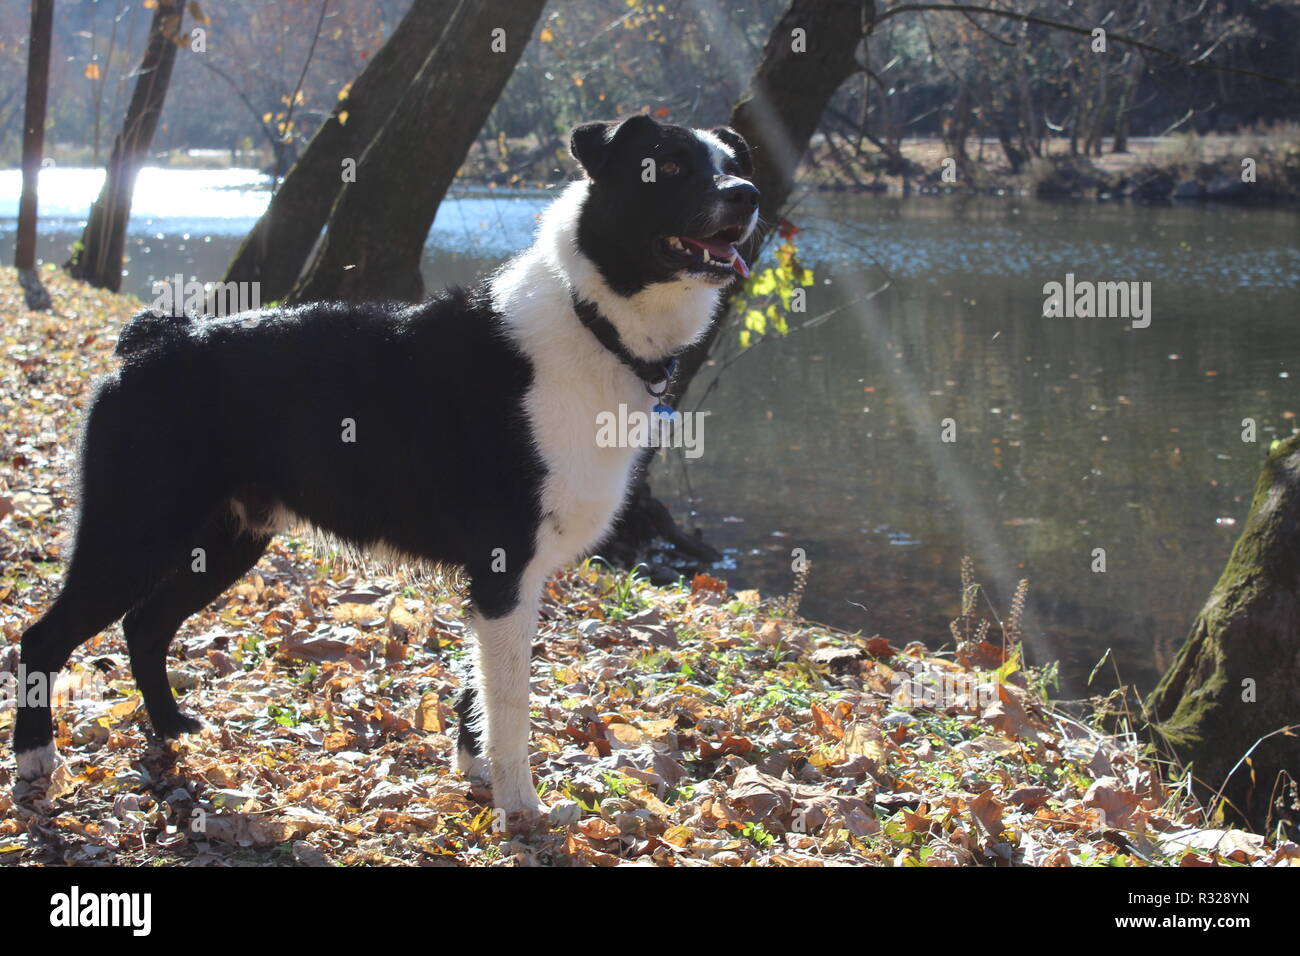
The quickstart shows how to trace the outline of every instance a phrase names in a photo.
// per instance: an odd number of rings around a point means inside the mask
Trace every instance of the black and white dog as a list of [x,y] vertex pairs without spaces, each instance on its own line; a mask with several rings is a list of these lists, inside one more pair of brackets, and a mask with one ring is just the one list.
[[[349,543],[422,562],[462,567],[468,578],[477,651],[474,683],[461,702],[460,769],[491,778],[495,805],[526,827],[542,812],[528,764],[530,650],[544,580],[563,564],[583,555],[606,534],[623,501],[639,450],[597,444],[597,416],[624,405],[649,412],[674,356],[706,332],[723,286],[748,269],[735,248],[756,226],[759,198],[745,141],[731,129],[694,130],[639,117],[575,128],[570,145],[587,178],[568,185],[543,215],[534,245],[477,288],[406,307],[328,303],[197,320],[144,311],[125,325],[117,346],[122,368],[99,384],[88,409],[81,448],[80,505],[74,550],[61,594],[21,640],[27,687],[48,686],[75,648],[121,617],[132,668],[156,732],[165,739],[199,727],[178,708],[166,678],[165,649],[184,620],[216,598],[254,565],[276,531],[302,521]],[[50,773],[56,762],[48,695],[20,694],[14,746],[22,779]]]

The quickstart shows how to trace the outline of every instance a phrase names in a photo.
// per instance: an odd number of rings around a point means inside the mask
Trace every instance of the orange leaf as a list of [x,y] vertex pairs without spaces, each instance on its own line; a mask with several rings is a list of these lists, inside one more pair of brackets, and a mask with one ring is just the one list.
[[727,587],[726,582],[720,580],[703,573],[697,573],[692,580],[691,590],[692,594],[702,591],[721,593],[725,593]]

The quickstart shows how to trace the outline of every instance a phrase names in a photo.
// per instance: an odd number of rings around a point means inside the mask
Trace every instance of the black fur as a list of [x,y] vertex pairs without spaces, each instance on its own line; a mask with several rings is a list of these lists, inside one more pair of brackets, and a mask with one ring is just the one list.
[[[59,598],[23,635],[20,658],[31,688],[34,676],[49,687],[75,647],[121,618],[135,676],[157,734],[168,738],[197,726],[178,709],[166,679],[166,648],[183,620],[216,598],[257,562],[268,544],[277,515],[284,510],[362,549],[381,543],[418,560],[464,568],[477,614],[501,619],[519,604],[520,574],[533,557],[546,467],[536,449],[522,403],[535,375],[531,362],[512,345],[486,291],[453,291],[420,305],[322,304],[196,320],[149,311],[134,316],[119,336],[120,369],[99,382],[87,411],[81,446],[80,507],[72,556]],[[716,285],[731,279],[731,266],[680,248],[680,239],[732,242],[752,222],[758,202],[744,140],[730,130],[714,131],[736,154],[716,166],[707,144],[689,130],[636,116],[624,122],[587,124],[573,132],[572,149],[592,180],[578,220],[577,245],[615,292],[626,296],[688,272]],[[52,742],[50,700],[20,693],[13,747],[20,755]],[[471,688],[460,697],[461,748],[476,756],[483,750],[470,721],[476,695]],[[645,159],[654,159],[659,175],[649,183],[641,175]],[[504,572],[494,562],[503,551]]]
[[[606,122],[588,123],[573,130],[570,149],[592,180],[591,194],[579,223],[579,243],[613,291],[628,297],[653,284],[670,280],[680,270],[680,264],[660,255],[659,238],[680,234],[696,235],[720,200],[730,211],[724,222],[713,222],[713,230],[722,225],[747,222],[758,202],[758,189],[738,176],[747,175],[748,149],[739,135],[727,129],[732,140],[739,142],[744,159],[727,162],[721,170],[715,170],[707,146],[686,127],[660,124],[647,116],[635,116],[620,123]],[[655,180],[647,182],[643,174],[647,158],[655,163]],[[678,173],[666,175],[663,163],[677,163]],[[730,183],[719,189],[722,177]]]
[[[533,448],[520,402],[534,375],[530,363],[508,343],[485,296],[455,292],[417,306],[318,304],[282,311],[193,320],[147,311],[130,320],[119,340],[122,368],[99,383],[89,407],[82,443],[81,501],[74,551],[61,595],[23,637],[21,659],[28,673],[56,674],[74,648],[122,616],[133,670],[158,734],[169,737],[193,725],[177,708],[166,681],[165,649],[181,622],[221,594],[256,562],[270,538],[257,527],[280,506],[363,548],[380,541],[423,560],[466,568],[475,607],[491,618],[514,605],[517,575],[491,571],[494,548],[506,549],[509,570],[523,568],[532,554],[544,467]],[[15,730],[15,751],[24,751],[51,741],[49,707],[21,706]],[[206,570],[193,571],[195,548],[203,548]],[[344,442],[345,418],[355,423],[355,442]]]

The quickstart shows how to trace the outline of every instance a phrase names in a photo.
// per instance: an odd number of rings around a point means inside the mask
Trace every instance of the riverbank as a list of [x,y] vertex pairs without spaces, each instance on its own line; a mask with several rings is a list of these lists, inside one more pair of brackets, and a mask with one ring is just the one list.
[[[967,159],[945,171],[952,149],[939,138],[921,137],[903,140],[895,157],[864,141],[860,144],[823,136],[815,138],[798,172],[800,182],[817,191],[913,195],[971,194],[1157,202],[1206,200],[1246,203],[1300,202],[1300,127],[1294,124],[1232,134],[1177,134],[1160,137],[1131,137],[1124,152],[1112,152],[1113,141],[1105,139],[1100,156],[1070,156],[1067,139],[1046,139],[1041,157],[1027,157],[1019,170],[1012,169],[998,140],[973,138],[966,142]],[[538,189],[566,180],[571,163],[563,140],[531,137],[474,145],[456,177],[458,187]],[[152,159],[150,164],[170,169],[270,168],[270,153],[256,149],[243,152],[216,150],[173,150]],[[49,150],[57,166],[94,167],[88,148],[56,145]],[[1251,180],[1243,180],[1243,160],[1252,160]]]
[[1046,199],[1076,198],[1157,202],[1198,200],[1271,203],[1300,201],[1300,129],[1292,125],[1236,134],[1193,134],[1131,138],[1123,152],[1112,152],[1112,140],[1106,139],[1100,155],[1071,156],[1066,139],[1045,140],[1041,157],[1024,156],[1020,169],[1014,171],[997,140],[969,140],[964,161],[949,160],[954,150],[940,139],[905,139],[896,158],[868,145],[860,151],[847,149],[847,144],[821,139],[801,168],[801,176],[820,190],[932,194],[971,193],[991,195],[1030,195]]
[[[1002,610],[1006,631],[969,601],[956,630],[970,639],[958,655],[931,652],[943,634],[848,634],[800,618],[796,598],[735,592],[708,576],[664,588],[588,563],[557,576],[548,589],[534,657],[534,769],[548,803],[571,798],[585,809],[577,825],[523,842],[496,835],[484,795],[449,769],[456,723],[449,712],[467,645],[461,596],[451,582],[418,580],[398,570],[357,568],[286,537],[224,599],[187,623],[172,648],[168,666],[185,707],[215,728],[164,750],[151,745],[117,627],[79,649],[58,684],[75,702],[59,708],[58,737],[67,764],[39,791],[13,787],[12,704],[0,705],[0,864],[503,865],[511,862],[580,865],[1280,865],[1300,863],[1300,846],[1215,826],[1188,798],[1177,772],[1154,758],[1133,734],[1102,731],[1131,719],[1100,702],[1052,702],[1052,671],[1020,665],[1015,604]],[[93,376],[110,369],[116,333],[140,302],[90,289],[50,269],[44,274],[55,304],[52,314],[27,312],[13,269],[0,269],[0,313],[7,360],[0,375],[0,670],[14,672],[21,631],[57,592],[74,492],[69,473],[81,405]]]

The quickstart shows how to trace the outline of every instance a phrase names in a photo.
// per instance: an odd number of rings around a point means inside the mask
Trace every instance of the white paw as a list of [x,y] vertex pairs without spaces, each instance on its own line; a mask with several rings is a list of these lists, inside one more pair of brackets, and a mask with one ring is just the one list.
[[511,832],[520,833],[537,829],[547,814],[548,809],[538,797],[536,791],[531,785],[531,774],[526,785],[522,779],[516,782],[493,780],[493,804],[506,816]]
[[456,766],[460,773],[473,783],[486,784],[490,782],[490,762],[486,757],[473,755],[467,750],[459,749],[456,756]]
[[45,745],[25,751],[19,752],[16,756],[18,775],[21,780],[30,782],[42,778],[50,776],[59,764],[58,756],[54,743],[50,742]]

